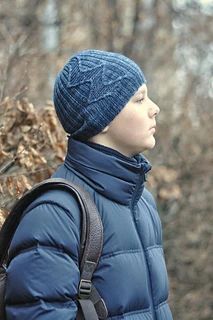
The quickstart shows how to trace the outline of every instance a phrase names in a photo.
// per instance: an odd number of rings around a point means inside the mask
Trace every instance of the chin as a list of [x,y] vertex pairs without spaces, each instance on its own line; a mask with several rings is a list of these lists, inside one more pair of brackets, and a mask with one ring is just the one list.
[[146,142],[148,143],[143,146],[143,151],[148,150],[150,150],[154,148],[156,143],[155,140],[154,138],[152,141]]

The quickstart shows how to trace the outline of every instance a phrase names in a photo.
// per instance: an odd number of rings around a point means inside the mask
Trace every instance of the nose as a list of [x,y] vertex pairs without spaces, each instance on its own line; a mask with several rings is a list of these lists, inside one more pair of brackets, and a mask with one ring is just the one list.
[[160,109],[158,105],[154,103],[156,109],[155,114],[157,117],[158,113],[159,115]]
[[150,116],[153,117],[157,116],[159,114],[160,110],[159,106],[150,99],[151,105],[150,112]]

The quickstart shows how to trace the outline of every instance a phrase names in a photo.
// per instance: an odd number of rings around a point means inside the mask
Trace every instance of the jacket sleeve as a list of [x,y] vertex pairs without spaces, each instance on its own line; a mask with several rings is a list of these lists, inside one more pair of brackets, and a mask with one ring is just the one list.
[[60,192],[54,195],[61,199],[60,203],[52,200],[40,201],[36,201],[32,207],[26,212],[17,229],[10,247],[9,254],[10,263],[7,270],[6,303],[6,310],[7,320],[54,320],[60,319],[67,320],[75,319],[77,310],[75,299],[77,293],[79,281],[79,265],[78,261],[79,255],[80,231],[80,211],[75,199],[69,195],[69,202],[68,204],[66,198],[62,199]]

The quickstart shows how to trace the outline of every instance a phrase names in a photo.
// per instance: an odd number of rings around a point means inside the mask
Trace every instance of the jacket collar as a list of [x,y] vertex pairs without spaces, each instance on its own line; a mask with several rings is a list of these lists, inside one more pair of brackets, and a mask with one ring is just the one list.
[[143,190],[144,183],[146,180],[146,173],[151,169],[151,165],[143,155],[139,154],[131,158],[124,155],[117,151],[102,145],[97,144],[90,142],[81,142],[69,137],[67,154],[65,160],[65,166],[71,170],[72,170],[84,180],[99,193],[112,200],[125,205],[130,205],[133,199],[138,201]]

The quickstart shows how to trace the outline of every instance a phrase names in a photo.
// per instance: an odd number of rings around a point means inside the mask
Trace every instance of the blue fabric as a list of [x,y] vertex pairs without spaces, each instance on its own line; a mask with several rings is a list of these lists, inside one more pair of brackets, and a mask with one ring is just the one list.
[[[104,245],[99,264],[94,274],[94,284],[103,298],[109,311],[109,319],[148,320],[172,320],[172,315],[168,303],[168,280],[162,245],[162,229],[155,202],[152,196],[145,186],[146,178],[151,166],[145,157],[141,155],[129,158],[109,148],[91,143],[83,143],[69,138],[68,152],[64,163],[58,169],[53,176],[67,179],[82,186],[88,191],[98,207],[104,228]],[[45,193],[33,202],[28,208],[16,232],[10,247],[9,254],[11,261],[8,268],[8,280],[6,294],[6,303],[7,319],[26,320],[48,320],[59,319],[68,320],[75,319],[77,309],[75,301],[79,280],[80,212],[76,200],[64,191],[51,190]]]
[[143,72],[135,62],[121,54],[112,52],[97,50],[84,50],[73,55],[59,73],[56,78],[54,88],[53,99],[57,115],[65,131],[73,137],[84,140],[97,134],[103,130],[115,117],[122,109],[142,84],[146,82]]

